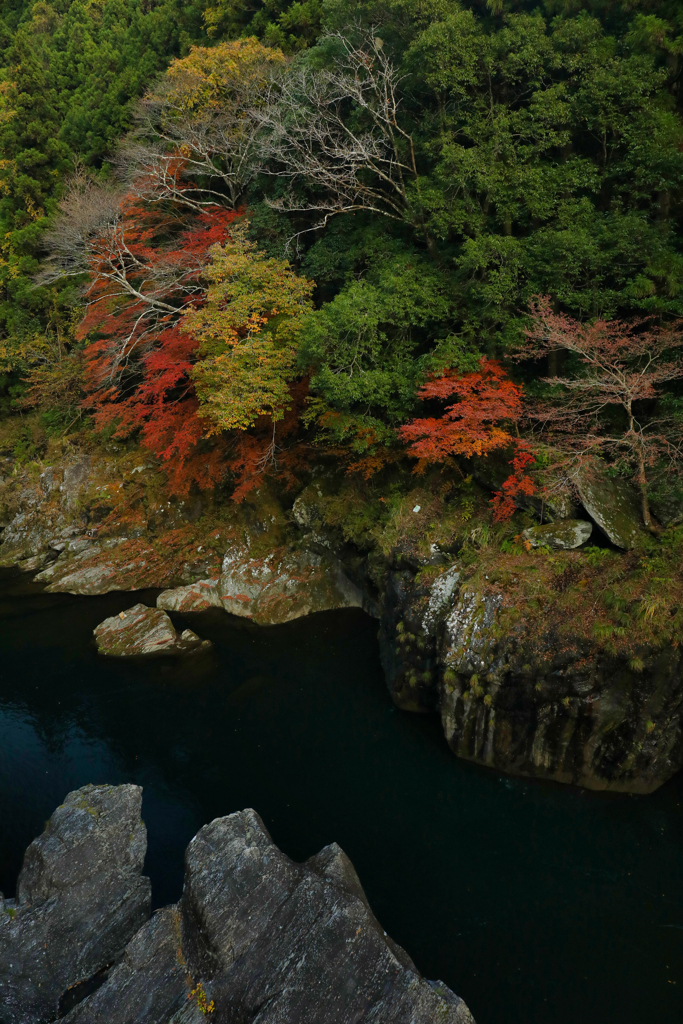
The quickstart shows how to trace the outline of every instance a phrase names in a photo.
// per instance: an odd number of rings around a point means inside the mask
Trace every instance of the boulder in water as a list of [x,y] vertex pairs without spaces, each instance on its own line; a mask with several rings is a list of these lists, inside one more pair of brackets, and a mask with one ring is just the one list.
[[211,647],[210,641],[204,641],[190,630],[186,630],[179,636],[172,622],[166,612],[157,608],[150,608],[140,603],[100,623],[93,632],[96,639],[99,653],[117,657],[159,654],[184,654]]

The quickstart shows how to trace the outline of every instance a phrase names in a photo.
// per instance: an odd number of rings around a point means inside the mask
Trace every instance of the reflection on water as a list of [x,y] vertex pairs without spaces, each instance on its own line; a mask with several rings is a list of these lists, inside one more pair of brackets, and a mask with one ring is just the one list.
[[429,978],[441,977],[469,1002],[479,1024],[643,1024],[680,1024],[683,999],[683,776],[649,797],[613,797],[504,777],[456,760],[448,751],[435,719],[401,713],[392,706],[381,677],[374,621],[356,610],[321,615],[266,630],[216,611],[173,619],[214,641],[213,651],[183,659],[132,663],[98,658],[91,642],[91,629],[102,619],[154,594],[115,594],[93,599],[48,594],[9,571],[0,581],[0,889],[12,896],[24,849],[68,791],[87,783],[134,781],[144,786],[143,813],[150,837],[147,861],[156,906],[175,900],[181,891],[183,849],[199,827],[213,818],[251,805],[261,814],[275,841],[294,859],[303,859],[335,839],[352,858],[378,918]]

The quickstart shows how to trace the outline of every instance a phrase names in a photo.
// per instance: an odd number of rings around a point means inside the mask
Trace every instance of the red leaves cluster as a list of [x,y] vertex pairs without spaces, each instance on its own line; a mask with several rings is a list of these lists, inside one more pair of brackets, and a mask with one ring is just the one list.
[[529,449],[501,424],[518,421],[522,414],[522,387],[508,379],[505,369],[497,362],[482,357],[479,370],[464,374],[450,369],[441,376],[430,379],[419,391],[422,400],[458,398],[446,407],[441,417],[416,418],[399,429],[399,437],[409,443],[408,452],[420,460],[418,465],[445,461],[453,456],[486,456],[489,452],[514,445],[517,450],[512,462],[513,472],[494,496],[494,519],[501,521],[511,517],[515,509],[515,497],[532,494],[535,485],[524,469],[535,460]]
[[492,500],[494,521],[500,522],[509,520],[515,512],[517,505],[517,499],[521,496],[531,496],[535,491],[535,484],[526,471],[527,467],[536,462],[531,452],[520,444],[517,452],[510,463],[514,471],[503,483],[500,491],[495,492]]
[[198,404],[189,372],[196,358],[198,341],[180,329],[182,311],[192,302],[201,301],[200,274],[208,259],[209,247],[225,240],[236,214],[215,206],[194,217],[192,227],[176,233],[170,244],[158,243],[177,223],[157,209],[151,211],[132,200],[122,203],[120,222],[98,241],[93,250],[94,267],[87,314],[79,329],[81,336],[94,331],[98,337],[85,351],[86,402],[98,429],[114,426],[114,436],[123,438],[139,431],[142,444],[166,464],[168,484],[171,493],[186,494],[194,482],[201,488],[213,487],[226,472],[225,451],[221,441],[202,441],[206,426],[197,415]]
[[275,421],[265,416],[260,417],[252,431],[239,431],[234,437],[231,451],[226,460],[227,467],[235,478],[235,488],[232,495],[232,501],[240,502],[261,483],[267,472],[290,489],[298,484],[300,472],[308,468],[308,447],[302,442],[296,440],[300,419],[308,393],[309,379],[305,378],[290,385],[291,402],[282,419]]
[[441,417],[416,418],[399,429],[399,437],[410,444],[408,450],[410,454],[429,463],[444,461],[455,454],[466,457],[487,455],[492,450],[505,447],[515,440],[507,430],[500,426],[500,422],[518,420],[522,412],[522,388],[508,379],[505,371],[498,362],[482,358],[480,370],[463,374],[448,369],[441,377],[434,377],[425,383],[418,393],[421,400],[457,398],[457,401],[446,407]]

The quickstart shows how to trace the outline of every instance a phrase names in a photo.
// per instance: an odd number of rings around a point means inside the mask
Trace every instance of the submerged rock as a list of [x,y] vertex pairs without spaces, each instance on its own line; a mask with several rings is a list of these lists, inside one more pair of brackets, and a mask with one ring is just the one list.
[[199,1024],[208,1015],[217,1024],[256,1021],[260,1024],[340,1024],[363,1019],[384,1024],[475,1024],[466,1004],[442,982],[423,980],[407,953],[387,936],[373,915],[352,863],[335,843],[302,864],[291,861],[273,843],[259,816],[250,808],[204,825],[186,850],[184,891],[179,904],[157,912],[149,921],[149,881],[139,877],[146,844],[138,787],[87,787],[69,795],[46,831],[27,851],[18,901],[7,901],[0,923],[0,1018],[4,1024],[39,1024],[59,1018],[70,1024]]
[[151,898],[149,879],[141,875],[146,848],[146,829],[140,818],[142,790],[137,785],[87,786],[70,794],[52,816],[44,833],[28,847],[18,882],[16,899],[3,901],[0,895],[0,1019],[5,1024],[36,1024],[57,1019],[61,1001],[67,990],[104,970],[121,955],[127,943],[149,917]]
[[620,478],[609,477],[605,471],[596,465],[577,474],[575,483],[582,502],[587,512],[603,531],[612,543],[621,548],[632,549],[643,530],[643,523],[637,495],[633,487],[626,481]]
[[140,603],[115,616],[106,619],[93,630],[99,653],[116,657],[158,654],[183,654],[211,647],[210,641],[203,641],[189,629],[179,635],[165,611],[148,607]]
[[574,519],[566,519],[559,522],[531,527],[523,531],[522,536],[534,548],[544,546],[560,550],[577,548],[587,542],[592,532],[592,524],[586,521]]

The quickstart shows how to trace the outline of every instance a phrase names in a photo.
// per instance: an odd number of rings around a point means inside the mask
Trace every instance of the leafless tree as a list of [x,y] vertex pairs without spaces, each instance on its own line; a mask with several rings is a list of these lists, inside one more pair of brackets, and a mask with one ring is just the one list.
[[[651,323],[651,318],[581,323],[566,315],[554,311],[548,296],[537,296],[530,303],[530,328],[525,332],[527,341],[518,354],[518,358],[537,358],[555,350],[574,353],[579,365],[576,376],[543,378],[544,383],[553,385],[555,392],[529,409],[530,419],[541,425],[556,449],[564,455],[564,469],[584,466],[605,453],[616,460],[624,456],[635,468],[635,478],[640,491],[643,523],[653,529],[648,494],[650,468],[668,464],[669,469],[679,472],[683,461],[683,445],[678,424],[674,418],[650,413],[643,422],[642,413],[660,397],[662,385],[683,378],[683,363],[679,354],[683,347],[683,322],[679,321],[663,326]],[[620,409],[624,420],[620,423],[610,414]]]
[[[418,178],[412,135],[400,124],[400,85],[402,80],[384,49],[382,41],[373,31],[358,45],[339,32],[328,39],[338,50],[332,66],[315,71],[303,64],[285,69],[271,85],[268,98],[253,114],[261,129],[259,138],[265,173],[288,180],[289,187],[285,196],[268,202],[279,211],[318,214],[313,230],[323,227],[336,214],[367,210],[401,222],[408,206],[407,183]],[[296,185],[301,183],[314,193],[302,200],[297,194]]]
[[252,62],[240,78],[225,77],[217,88],[218,96],[198,102],[195,98],[203,81],[189,69],[162,78],[156,87],[148,92],[136,108],[135,127],[119,149],[116,162],[119,174],[134,195],[149,202],[160,202],[170,199],[197,211],[218,202],[235,209],[259,166],[256,112],[264,96],[264,87],[270,75],[270,63],[264,58],[262,62]]

